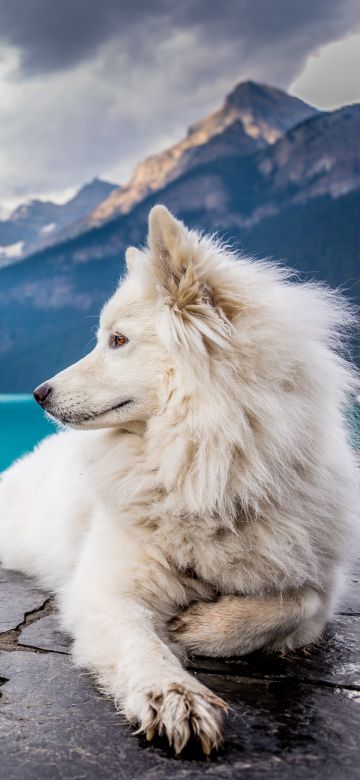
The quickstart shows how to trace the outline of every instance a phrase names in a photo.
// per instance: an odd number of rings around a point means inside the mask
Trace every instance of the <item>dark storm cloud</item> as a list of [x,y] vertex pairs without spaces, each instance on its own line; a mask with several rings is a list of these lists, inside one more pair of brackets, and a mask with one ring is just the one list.
[[52,0],[0,0],[0,39],[21,49],[24,70],[37,71],[55,70],[70,67],[83,60],[92,57],[98,48],[105,42],[116,37],[126,46],[131,30],[138,25],[143,27],[143,35],[148,28],[153,35],[152,21],[165,28],[170,22],[169,17],[173,14],[172,6],[176,7],[177,3],[170,3],[165,0],[156,0],[149,5],[145,0],[132,0],[126,3],[118,0]]
[[20,50],[23,73],[31,74],[71,68],[76,64],[93,57],[100,47],[115,39],[127,51],[132,50],[134,58],[145,56],[149,46],[175,31],[194,30],[203,42],[222,39],[238,46],[239,52],[253,52],[256,47],[261,58],[261,47],[273,47],[275,56],[277,43],[290,53],[293,44],[295,56],[304,55],[315,45],[319,45],[344,34],[360,17],[359,0],[303,0],[299,3],[288,0],[208,0],[127,0],[5,0],[0,0],[0,41],[14,46]]

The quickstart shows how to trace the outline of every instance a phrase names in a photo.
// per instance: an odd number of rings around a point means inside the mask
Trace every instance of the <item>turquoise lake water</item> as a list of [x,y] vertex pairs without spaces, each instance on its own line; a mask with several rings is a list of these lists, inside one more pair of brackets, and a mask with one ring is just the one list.
[[46,417],[31,395],[0,395],[0,472],[2,471],[23,453],[31,451],[37,442],[46,436],[55,432],[56,428]]
[[[0,473],[23,453],[31,451],[37,442],[56,431],[55,425],[48,420],[31,395],[0,395]],[[354,406],[351,416],[353,423],[353,442],[355,447],[360,449],[360,406]]]

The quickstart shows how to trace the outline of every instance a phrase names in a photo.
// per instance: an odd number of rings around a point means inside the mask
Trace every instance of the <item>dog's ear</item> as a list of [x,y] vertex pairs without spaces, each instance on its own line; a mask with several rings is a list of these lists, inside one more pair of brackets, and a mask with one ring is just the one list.
[[158,284],[165,294],[164,300],[167,305],[163,315],[168,317],[169,330],[177,342],[195,346],[197,352],[205,349],[205,344],[224,345],[230,336],[229,323],[214,300],[214,291],[206,274],[197,265],[198,238],[192,233],[163,206],[158,204],[151,211],[149,217],[149,227],[148,242],[151,255],[152,268]]
[[154,270],[157,277],[164,288],[173,293],[192,261],[192,247],[189,232],[182,222],[176,219],[164,205],[155,205],[149,213],[149,222],[148,243],[151,253]]

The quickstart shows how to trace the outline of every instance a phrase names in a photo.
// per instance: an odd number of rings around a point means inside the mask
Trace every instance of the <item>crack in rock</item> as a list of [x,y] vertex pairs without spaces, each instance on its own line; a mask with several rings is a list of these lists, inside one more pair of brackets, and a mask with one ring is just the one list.
[[[1,677],[0,675],[0,688],[4,685],[9,682],[9,678]],[[2,698],[2,694],[0,690],[0,699]]]
[[[287,677],[285,674],[270,678],[262,676],[255,676],[249,677],[237,675],[230,671],[228,672],[222,670],[221,674],[226,679],[238,684],[259,685],[281,685],[287,681],[291,683],[295,682],[311,686],[314,688],[327,688],[335,690],[352,691],[360,693],[360,687],[355,684],[347,684],[318,679],[316,677],[312,679],[308,679],[301,677]],[[195,676],[207,674],[206,675],[210,680],[212,676],[217,677],[216,672],[212,673],[209,669],[205,669],[200,666],[192,666],[191,670]]]
[[19,642],[21,635],[23,629],[28,626],[44,617],[53,613],[53,608],[52,597],[47,597],[41,606],[25,613],[22,621],[14,628],[6,632],[0,633],[0,651],[19,651],[45,653],[49,652],[49,651],[39,648],[27,646]]

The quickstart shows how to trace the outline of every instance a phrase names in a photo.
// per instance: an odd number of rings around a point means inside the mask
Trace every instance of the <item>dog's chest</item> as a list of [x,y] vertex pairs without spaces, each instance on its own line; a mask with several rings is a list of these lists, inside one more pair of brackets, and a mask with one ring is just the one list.
[[180,574],[193,579],[198,578],[218,590],[231,590],[234,586],[234,561],[238,559],[241,545],[237,536],[232,532],[217,526],[216,524],[197,517],[194,521],[189,520],[173,522],[166,521],[160,524],[154,537],[155,543],[159,546],[169,562],[178,570]]

